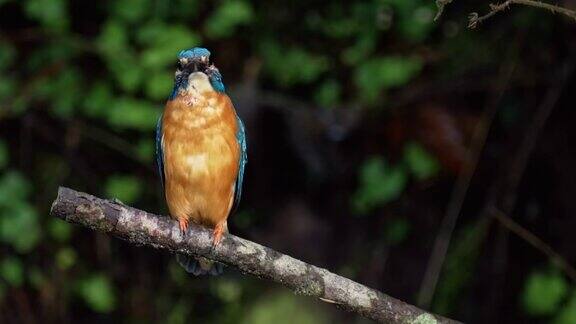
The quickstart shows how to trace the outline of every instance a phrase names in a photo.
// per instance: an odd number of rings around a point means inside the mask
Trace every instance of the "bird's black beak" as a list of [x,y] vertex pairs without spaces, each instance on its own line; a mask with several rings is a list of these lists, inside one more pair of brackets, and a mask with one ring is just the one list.
[[205,72],[209,65],[209,58],[206,56],[199,56],[201,57],[190,58],[192,59],[187,58],[183,58],[179,60],[178,65],[179,63],[179,70],[185,73],[190,74],[196,72]]

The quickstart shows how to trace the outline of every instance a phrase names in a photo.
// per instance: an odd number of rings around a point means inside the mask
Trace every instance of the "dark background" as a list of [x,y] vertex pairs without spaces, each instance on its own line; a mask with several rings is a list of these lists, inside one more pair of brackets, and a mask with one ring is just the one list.
[[[494,16],[473,30],[467,29],[468,13],[489,11],[486,1],[453,1],[437,22],[432,22],[437,8],[432,0],[306,1],[185,1],[129,0],[99,2],[56,0],[0,1],[0,323],[122,322],[215,323],[365,323],[363,319],[306,297],[299,297],[279,285],[245,276],[228,267],[223,276],[198,278],[187,275],[166,252],[140,247],[53,219],[47,214],[60,184],[103,197],[114,197],[146,211],[167,214],[154,162],[154,127],[171,88],[177,51],[195,46],[208,47],[248,132],[249,155],[243,199],[238,212],[229,219],[230,232],[348,277],[400,299],[453,318],[472,323],[576,323],[576,294],[572,264],[576,263],[576,147],[575,106],[576,22],[543,10],[516,6]],[[443,264],[436,287],[423,283],[431,264]],[[432,255],[436,239],[446,243],[452,233],[446,258]],[[574,9],[574,0],[553,2]],[[435,292],[430,302],[421,297],[426,290]],[[458,215],[453,231],[450,224],[451,215]]]

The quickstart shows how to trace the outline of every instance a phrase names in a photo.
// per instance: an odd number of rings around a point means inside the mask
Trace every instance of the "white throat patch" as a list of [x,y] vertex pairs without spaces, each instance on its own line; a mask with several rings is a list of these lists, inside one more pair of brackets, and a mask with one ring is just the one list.
[[201,72],[195,72],[189,75],[189,79],[187,91],[191,93],[201,93],[207,91],[213,91],[213,89],[208,77],[205,73]]

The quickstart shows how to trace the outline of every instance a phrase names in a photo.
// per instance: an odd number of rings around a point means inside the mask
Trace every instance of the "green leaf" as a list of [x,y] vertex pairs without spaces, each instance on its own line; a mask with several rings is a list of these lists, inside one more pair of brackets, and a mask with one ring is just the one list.
[[144,72],[141,65],[129,43],[128,27],[120,21],[116,19],[110,19],[105,24],[100,35],[98,37],[96,42],[104,57],[108,66],[122,90],[133,93],[138,89],[144,76]]
[[[135,93],[139,89],[144,78],[144,70],[140,67],[138,63],[126,64],[126,62],[122,62],[116,61],[113,66],[113,70],[121,89],[127,92],[131,93]],[[131,57],[128,59],[136,59]]]
[[80,72],[75,67],[69,67],[50,81],[43,84],[46,89],[49,98],[52,104],[52,110],[57,116],[68,119],[73,113],[78,103],[82,98],[82,94],[83,92],[81,86],[83,84]]
[[108,113],[108,121],[110,125],[120,129],[123,128],[135,129],[145,131],[155,130],[156,123],[160,110],[158,106],[153,105],[149,102],[126,97],[122,97],[115,100]]
[[414,175],[416,179],[422,181],[430,178],[437,174],[440,168],[439,164],[435,157],[429,154],[422,146],[414,142],[412,142],[407,144],[404,148],[404,160],[412,174]]
[[433,22],[434,12],[430,4],[423,6],[419,6],[409,13],[405,14],[403,18],[398,22],[400,34],[407,40],[414,43],[422,42],[431,32],[434,26]]
[[106,182],[105,187],[106,196],[110,198],[116,198],[126,204],[130,204],[136,201],[139,197],[141,193],[142,185],[141,181],[137,178],[132,176],[124,175],[116,175],[108,178]]
[[[68,63],[78,55],[80,50],[79,46],[74,46],[72,42],[60,41],[62,42],[52,42],[48,43],[44,46],[28,52],[28,58],[23,65],[29,73],[39,73],[39,71],[45,71],[49,67],[59,68],[58,66],[64,63]],[[37,82],[45,82],[46,79],[41,79]]]
[[229,0],[221,3],[213,14],[207,20],[205,26],[206,33],[209,37],[216,38],[230,37],[238,26],[250,23],[253,19],[254,14],[251,6],[249,2],[238,0]]
[[462,300],[462,295],[468,285],[473,278],[481,252],[485,242],[487,229],[489,223],[486,218],[481,218],[472,224],[467,224],[457,232],[446,257],[445,265],[440,278],[433,302],[433,311],[437,313],[446,314],[452,313],[460,308],[459,302]]
[[[17,82],[15,78],[12,78],[5,75],[0,75],[0,102],[12,98],[17,88]],[[17,109],[12,109],[15,110]]]
[[103,55],[109,58],[114,58],[114,56],[122,55],[129,47],[129,42],[128,27],[120,21],[116,19],[109,19],[104,25],[101,32],[96,41],[97,46],[103,53]]
[[149,139],[141,139],[138,143],[136,149],[139,158],[144,161],[151,162],[152,162],[155,156],[155,143],[153,140]]
[[38,219],[37,211],[28,204],[21,201],[14,201],[11,206],[2,208],[0,208],[0,241],[10,244],[20,253],[27,253],[32,251],[40,241],[41,234]]
[[307,303],[303,303],[298,297],[288,293],[277,293],[266,296],[256,301],[243,312],[244,317],[239,320],[239,324],[266,324],[270,323],[281,324],[295,323],[304,324],[311,324],[328,323],[330,322],[325,313],[319,308]]
[[329,80],[321,84],[321,85],[315,94],[315,99],[317,103],[323,107],[332,107],[337,104],[340,97],[341,87],[339,83],[335,80]]
[[373,102],[383,90],[390,88],[398,87],[406,84],[415,76],[419,73],[422,67],[421,59],[414,57],[388,56],[388,57],[377,58],[366,61],[356,68],[354,75],[354,80],[362,99],[368,102]]
[[423,41],[431,32],[435,26],[433,22],[433,18],[435,14],[436,9],[433,1],[420,0],[416,1],[394,0],[384,0],[383,3],[390,5],[394,10],[397,17],[395,20],[395,25],[400,36],[409,41],[414,43]]
[[[157,21],[153,21],[139,28],[137,35],[138,42],[146,46],[141,55],[141,63],[143,67],[155,71],[157,71],[169,66],[174,66],[178,54],[181,50],[190,48],[200,44],[200,38],[188,28],[186,26],[173,24],[167,24]],[[166,92],[165,96],[169,95]]]
[[12,66],[12,65],[15,61],[17,54],[17,52],[13,45],[7,42],[1,41],[0,42],[0,71],[3,71]]
[[3,302],[6,294],[6,290],[7,290],[6,286],[1,280],[0,282],[0,302]]
[[0,179],[0,241],[11,245],[20,253],[27,253],[31,251],[39,241],[41,233],[36,209],[31,206],[26,199],[31,189],[28,181],[17,172],[13,171],[7,171]]
[[18,258],[14,257],[7,257],[0,262],[0,277],[1,277],[12,286],[18,287],[22,285],[24,278],[23,264]]
[[375,157],[369,159],[364,162],[360,169],[359,187],[352,197],[352,203],[354,211],[359,214],[365,214],[377,207],[399,198],[401,194],[404,190],[407,182],[406,172],[399,166],[389,167],[383,159],[379,157]]
[[214,282],[213,289],[215,290],[215,294],[223,301],[228,303],[233,302],[239,300],[242,294],[242,285],[236,280],[221,280]]
[[75,250],[69,247],[67,247],[60,249],[56,254],[56,259],[55,257],[56,264],[60,269],[64,270],[68,269],[75,264],[77,257]]
[[166,323],[171,324],[184,324],[189,323],[187,318],[190,318],[191,309],[189,304],[184,300],[180,300],[174,303],[171,303],[171,308],[166,319]]
[[146,79],[145,84],[145,93],[150,99],[159,100],[157,101],[167,98],[171,92],[172,87],[174,82],[173,79],[173,74],[165,70],[162,70],[155,73],[152,73],[149,78]]
[[141,21],[145,18],[147,13],[151,12],[151,5],[150,0],[118,0],[113,2],[113,8],[111,11],[114,15],[118,16],[120,20],[121,20],[133,23]]
[[183,268],[183,267],[176,262],[175,258],[173,258],[173,261],[169,263],[168,270],[169,278],[175,283],[180,286],[184,285],[188,282],[189,276],[188,278],[188,274]]
[[568,291],[568,284],[562,275],[558,272],[546,271],[535,271],[530,274],[526,280],[523,293],[522,294],[522,306],[526,313],[532,316],[542,316],[554,314],[559,308]]
[[69,241],[72,233],[72,226],[68,223],[62,220],[58,219],[52,219],[48,224],[48,232],[52,238],[59,242],[65,242]]
[[116,305],[116,297],[112,286],[108,278],[101,274],[95,274],[78,282],[77,286],[79,295],[92,310],[101,313],[109,313],[115,309]]
[[268,75],[276,80],[281,85],[286,87],[298,84],[308,84],[315,80],[324,72],[329,69],[329,62],[326,57],[317,55],[298,47],[292,47],[286,48],[273,41],[266,41],[261,45],[260,50],[264,59],[264,65]]
[[576,292],[573,292],[571,297],[566,304],[558,313],[552,322],[554,324],[571,324],[576,323]]
[[96,83],[95,83],[87,93],[82,106],[82,111],[86,116],[94,118],[98,117],[102,118],[105,117],[113,103],[114,99],[112,91],[110,87],[107,83],[101,81]]
[[317,26],[309,26],[314,29],[320,28],[328,37],[339,39],[337,38],[344,38],[351,37],[358,33],[360,21],[351,17],[344,17],[342,18],[337,18],[325,19],[318,21],[321,23]]
[[14,171],[8,171],[0,176],[0,207],[5,206],[9,206],[13,203],[19,201],[23,201],[29,194],[31,190],[31,186],[27,180],[18,172]]
[[1,169],[7,166],[9,161],[9,155],[8,148],[6,144],[3,140],[0,140],[0,169]]
[[349,65],[354,66],[359,64],[368,57],[375,47],[377,42],[377,38],[378,34],[374,32],[369,33],[364,33],[360,35],[355,44],[348,48],[343,51],[341,55],[343,61]]
[[24,7],[25,11],[28,16],[37,20],[45,26],[57,30],[63,30],[67,28],[69,24],[67,8],[67,1],[63,0],[27,0]]
[[198,0],[174,0],[169,2],[169,7],[171,14],[179,18],[184,21],[188,21],[195,18],[202,13],[201,7],[205,2]]
[[35,289],[39,290],[44,286],[47,281],[46,275],[38,268],[36,266],[28,270],[29,277],[28,279],[30,283]]
[[410,224],[408,220],[404,218],[398,218],[390,221],[386,226],[384,236],[386,241],[391,245],[395,245],[400,243],[404,241],[408,235],[410,228]]

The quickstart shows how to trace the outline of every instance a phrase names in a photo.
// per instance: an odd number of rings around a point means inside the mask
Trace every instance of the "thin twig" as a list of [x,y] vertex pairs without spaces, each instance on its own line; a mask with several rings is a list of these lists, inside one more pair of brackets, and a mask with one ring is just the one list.
[[134,144],[115,134],[105,129],[82,122],[78,122],[79,129],[82,135],[103,145],[115,151],[125,157],[138,162],[149,170],[155,171],[156,169],[152,166],[153,164],[141,157],[134,147]]
[[479,159],[481,153],[483,149],[492,123],[498,110],[498,103],[501,99],[507,87],[509,81],[515,68],[515,64],[513,62],[507,71],[503,73],[501,78],[497,84],[497,94],[490,102],[474,132],[471,148],[469,150],[468,159],[457,179],[444,217],[443,218],[437,235],[420,289],[417,300],[420,307],[428,308],[432,300],[453,233],[458,218],[472,178],[475,172]]
[[576,11],[565,8],[555,5],[539,1],[531,0],[508,0],[500,4],[490,4],[490,11],[486,14],[482,16],[475,12],[471,13],[469,16],[469,20],[468,27],[472,29],[476,28],[479,24],[495,15],[496,14],[508,9],[510,5],[522,5],[534,7],[543,9],[551,11],[553,13],[559,13],[564,15],[576,21]]
[[557,77],[554,83],[547,92],[532,119],[526,126],[526,130],[522,136],[522,140],[507,167],[503,168],[503,172],[490,196],[484,210],[484,215],[494,217],[504,226],[524,239],[530,244],[548,256],[572,279],[576,280],[576,272],[563,257],[540,239],[507,216],[511,214],[516,204],[517,190],[533,150],[544,127],[559,99],[565,86],[576,67],[576,61],[570,61],[563,64],[555,74]]
[[201,256],[236,267],[242,272],[254,275],[259,278],[272,280],[293,290],[296,294],[314,297],[354,313],[379,322],[388,323],[458,323],[427,312],[346,278],[337,275],[323,269],[288,256],[256,243],[231,235],[226,235],[216,247],[212,246],[213,239],[211,230],[191,224],[185,236],[182,234],[176,222],[169,218],[156,215],[111,201],[105,200],[66,188],[60,188],[56,199],[51,207],[51,215],[125,240],[137,245],[146,245],[176,253],[181,253],[193,256]]
[[436,0],[437,12],[434,18],[434,21],[436,21],[440,18],[443,13],[444,9],[446,5],[452,2],[452,0]]
[[547,244],[541,239],[514,221],[500,210],[496,208],[491,208],[491,215],[509,230],[517,235],[538,250],[549,257],[554,264],[564,271],[566,275],[576,282],[576,269],[567,262],[565,258],[555,251],[551,246]]

